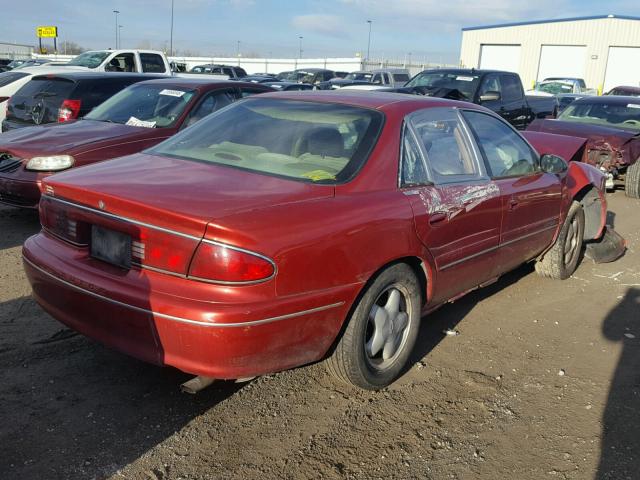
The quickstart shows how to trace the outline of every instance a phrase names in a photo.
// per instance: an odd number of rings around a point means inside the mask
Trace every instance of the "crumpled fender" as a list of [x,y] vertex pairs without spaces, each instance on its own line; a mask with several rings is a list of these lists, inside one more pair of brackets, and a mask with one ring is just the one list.
[[527,130],[521,133],[524,138],[531,144],[540,155],[551,154],[562,157],[568,162],[582,159],[584,152],[584,148],[588,139],[564,135],[553,134]]

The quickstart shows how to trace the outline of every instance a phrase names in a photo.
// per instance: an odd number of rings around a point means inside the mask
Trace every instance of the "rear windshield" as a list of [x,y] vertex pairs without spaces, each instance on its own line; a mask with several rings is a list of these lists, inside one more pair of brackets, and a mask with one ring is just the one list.
[[81,66],[93,69],[99,66],[107,57],[111,52],[105,51],[97,51],[93,52],[86,52],[79,55],[70,61],[67,65],[72,66]]
[[176,122],[196,95],[196,90],[156,85],[133,85],[121,91],[94,109],[84,117],[85,119],[152,128],[170,127]]
[[19,79],[29,75],[29,74],[22,72],[13,72],[9,71],[9,72],[0,73],[0,87],[6,86],[14,82]]
[[254,98],[237,103],[205,118],[192,127],[148,151],[154,154],[223,165],[308,182],[331,184],[343,182],[352,178],[364,163],[378,136],[384,116],[380,112],[351,106],[288,100]]
[[401,83],[399,82],[406,83],[408,80],[409,82],[409,75],[407,74],[393,74],[392,77],[393,75],[394,82]]
[[24,85],[11,97],[8,107],[7,116],[29,123],[34,123],[38,124],[56,122],[58,118],[58,109],[65,99],[69,99],[76,86],[75,82],[68,79],[56,77],[52,78],[38,76],[33,78]]

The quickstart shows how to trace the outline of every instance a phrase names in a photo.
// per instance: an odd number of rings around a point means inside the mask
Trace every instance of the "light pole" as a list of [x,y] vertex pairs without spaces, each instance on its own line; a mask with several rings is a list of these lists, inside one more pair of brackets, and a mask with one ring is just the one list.
[[169,55],[173,57],[173,36],[174,16],[174,0],[172,0],[171,3],[171,17],[170,38],[170,44]]
[[239,59],[240,57],[240,46],[241,42],[242,41],[238,40],[237,41],[236,55]]
[[121,48],[122,46],[121,30],[123,27],[122,25],[118,25],[118,38],[119,36],[118,43]]
[[298,38],[299,40],[299,59],[303,58],[302,57],[303,50],[302,48],[302,44],[303,36],[299,36]]
[[369,61],[370,56],[370,52],[371,34],[372,24],[372,20],[367,20],[367,22],[369,25],[368,37],[367,52],[366,60]]
[[115,49],[118,49],[118,14],[121,12],[117,10],[113,10],[113,13],[115,13]]

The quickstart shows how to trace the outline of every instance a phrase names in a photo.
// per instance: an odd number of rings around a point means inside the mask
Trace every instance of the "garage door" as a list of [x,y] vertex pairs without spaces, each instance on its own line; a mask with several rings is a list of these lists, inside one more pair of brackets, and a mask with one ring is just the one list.
[[537,78],[538,82],[551,77],[571,77],[584,78],[587,55],[587,46],[543,45],[541,51]]
[[480,69],[491,69],[502,70],[516,73],[519,71],[521,46],[519,45],[497,45],[483,44],[481,46],[481,50],[479,66]]
[[623,85],[628,86],[640,86],[640,47],[610,47],[609,49],[604,86],[604,92],[608,91],[614,87]]

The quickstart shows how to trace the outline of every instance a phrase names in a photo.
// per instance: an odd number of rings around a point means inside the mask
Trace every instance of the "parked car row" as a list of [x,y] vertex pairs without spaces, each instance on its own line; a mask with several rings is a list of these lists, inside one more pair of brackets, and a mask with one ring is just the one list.
[[[55,318],[75,330],[134,357],[208,378],[244,379],[327,359],[327,366],[336,377],[366,389],[384,388],[400,375],[410,358],[422,316],[528,261],[541,276],[565,280],[575,271],[586,247],[596,261],[613,261],[624,252],[625,241],[607,224],[606,165],[587,161],[596,144],[581,133],[543,133],[544,125],[610,122],[624,129],[636,126],[629,97],[584,97],[551,122],[558,102],[554,97],[527,97],[517,75],[494,71],[440,70],[423,72],[399,87],[362,92],[354,85],[328,91],[285,92],[290,85],[312,89],[314,85],[298,81],[230,81],[205,74],[156,78],[151,74],[115,72],[36,74],[9,98],[6,122],[12,129],[0,135],[0,203],[39,209],[42,231],[24,242],[24,267],[38,303]],[[575,106],[593,98],[605,99],[606,106],[585,112]],[[89,107],[89,96],[117,84],[100,102]],[[112,59],[95,57],[96,68]],[[627,166],[627,178],[637,171]]]

